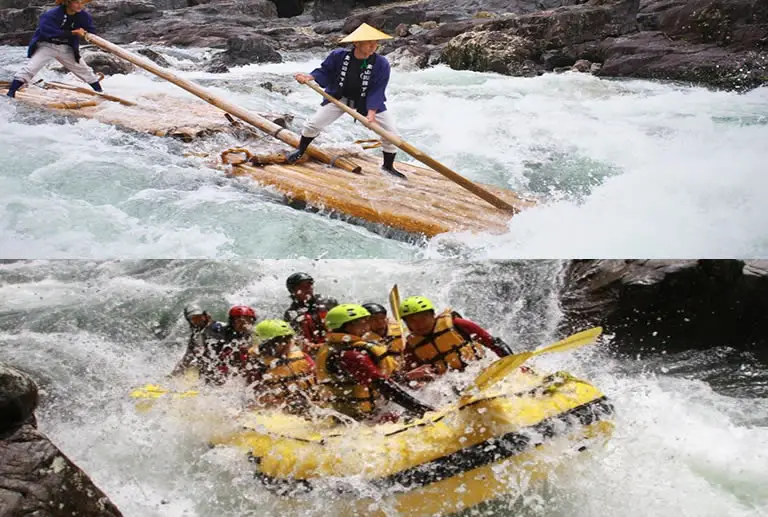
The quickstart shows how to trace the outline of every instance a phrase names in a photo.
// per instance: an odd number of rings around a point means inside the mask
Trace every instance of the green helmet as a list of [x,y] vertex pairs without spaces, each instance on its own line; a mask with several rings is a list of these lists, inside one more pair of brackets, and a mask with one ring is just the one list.
[[271,319],[269,320],[265,320],[256,325],[254,329],[254,336],[263,342],[280,337],[296,335],[293,329],[287,322],[281,320]]
[[325,318],[325,325],[330,330],[338,330],[346,323],[366,317],[370,316],[370,312],[361,305],[355,304],[341,304],[331,309],[327,314]]
[[411,315],[431,310],[435,310],[434,304],[427,298],[422,296],[411,296],[402,301],[400,308],[400,312],[402,317]]

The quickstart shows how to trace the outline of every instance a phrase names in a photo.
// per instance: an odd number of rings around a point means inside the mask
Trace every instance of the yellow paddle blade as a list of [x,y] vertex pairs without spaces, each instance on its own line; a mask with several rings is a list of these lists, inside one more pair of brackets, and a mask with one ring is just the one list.
[[400,296],[398,287],[396,283],[392,288],[389,295],[389,300],[393,318],[397,323],[399,327],[401,343],[401,354],[404,354],[406,346],[406,339],[400,312]]
[[130,393],[131,398],[150,398],[155,399],[160,397],[168,393],[168,390],[160,386],[156,385],[149,384],[141,388],[138,388]]
[[508,375],[513,371],[518,368],[532,357],[548,353],[561,352],[569,350],[594,343],[603,331],[602,327],[596,327],[575,334],[544,348],[534,351],[526,352],[502,358],[490,365],[482,372],[476,378],[472,385],[465,389],[465,393],[476,390],[485,390]]
[[389,300],[393,318],[398,321],[401,319],[400,312],[400,299],[399,292],[397,284],[395,284],[390,291],[389,296]]

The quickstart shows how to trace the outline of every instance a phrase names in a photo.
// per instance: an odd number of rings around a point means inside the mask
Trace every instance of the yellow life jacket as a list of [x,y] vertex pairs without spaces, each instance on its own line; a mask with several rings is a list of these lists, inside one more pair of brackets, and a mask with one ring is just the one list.
[[[387,336],[383,337],[372,331],[370,331],[361,337],[365,341],[380,343],[386,346],[388,350],[385,355],[392,357],[395,364],[395,370],[398,371],[402,368],[402,356],[406,341],[402,339],[401,328],[395,320],[389,319]],[[406,331],[404,324],[402,329]]]
[[302,351],[294,347],[287,355],[279,357],[267,356],[262,356],[260,360],[265,370],[260,379],[257,399],[262,405],[275,406],[302,400],[306,401],[307,397],[311,397],[316,381],[314,367]]
[[[428,364],[433,366],[440,375],[449,370],[457,370],[462,371],[466,368],[467,364],[484,356],[485,350],[482,344],[474,342],[467,336],[458,331],[453,322],[454,315],[452,309],[447,309],[436,317],[436,323],[431,334],[424,336],[418,336],[414,334],[410,334],[407,339],[407,349],[420,361],[418,366]],[[413,366],[408,365],[408,370]]]
[[374,388],[360,384],[341,367],[340,359],[343,352],[353,349],[360,350],[366,354],[386,377],[390,375],[397,369],[397,364],[389,353],[387,347],[381,344],[365,341],[360,337],[342,333],[329,333],[326,337],[326,344],[319,350],[316,361],[317,378],[320,385],[327,387],[330,392],[331,398],[330,402],[333,408],[344,414],[357,419],[362,419],[374,412],[379,395]]

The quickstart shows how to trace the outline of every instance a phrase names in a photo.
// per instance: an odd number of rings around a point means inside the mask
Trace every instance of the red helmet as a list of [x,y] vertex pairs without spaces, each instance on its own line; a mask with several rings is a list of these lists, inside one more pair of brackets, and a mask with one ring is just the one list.
[[230,308],[228,315],[229,319],[240,316],[250,317],[256,320],[256,315],[255,311],[251,307],[242,305],[238,305]]

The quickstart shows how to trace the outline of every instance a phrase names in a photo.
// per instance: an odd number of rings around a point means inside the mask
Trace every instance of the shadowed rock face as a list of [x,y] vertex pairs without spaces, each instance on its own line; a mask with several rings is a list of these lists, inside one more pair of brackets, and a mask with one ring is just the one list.
[[616,335],[615,342],[616,350],[621,353],[636,353],[640,351],[677,351],[725,346],[754,353],[761,361],[768,362],[768,279],[768,261],[710,260],[665,261],[661,260],[585,260],[570,262],[564,271],[561,305],[565,317],[562,326],[565,333],[601,324],[607,333]]
[[[339,39],[364,21],[398,37],[382,43],[382,55],[403,47],[409,56],[407,63],[424,67],[443,62],[454,68],[524,76],[571,69],[608,77],[629,77],[686,81],[728,89],[747,90],[768,83],[768,3],[763,0],[428,0],[404,2],[381,0],[314,0],[309,8],[300,0],[97,0],[88,5],[100,34],[118,44],[139,41],[154,44],[203,47],[230,48],[233,38],[251,42],[264,38],[257,53],[230,58],[225,56],[208,65],[210,70],[226,70],[228,66],[245,64],[251,57],[255,62],[276,61],[280,51],[312,49],[322,51],[337,47]],[[41,13],[52,6],[48,1],[0,0],[0,44],[28,44]]]
[[100,489],[94,485],[87,475],[55,447],[36,427],[34,411],[38,403],[38,388],[30,376],[16,369],[0,363],[0,514],[4,517],[33,517],[74,515],[84,517],[119,517],[121,513]]

